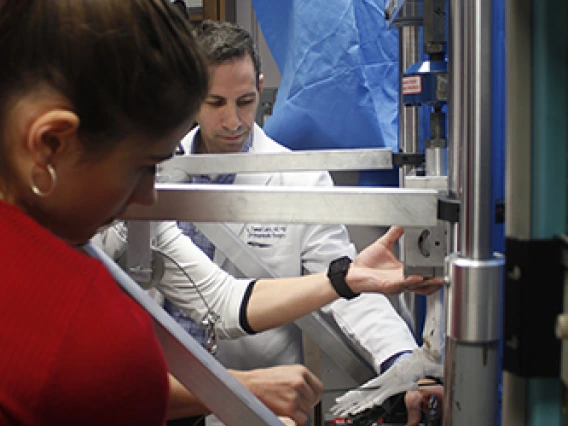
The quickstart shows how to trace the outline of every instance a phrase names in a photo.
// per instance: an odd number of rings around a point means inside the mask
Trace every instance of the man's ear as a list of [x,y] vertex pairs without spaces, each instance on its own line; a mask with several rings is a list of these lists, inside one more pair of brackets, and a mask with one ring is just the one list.
[[71,147],[75,138],[79,125],[79,118],[74,112],[62,109],[51,109],[37,116],[28,127],[27,142],[27,147],[32,154],[35,161],[40,164],[50,164],[52,157],[63,152]]
[[261,72],[261,74],[259,74],[258,85],[257,89],[259,93],[259,95],[262,94],[263,87],[264,81],[264,76]]

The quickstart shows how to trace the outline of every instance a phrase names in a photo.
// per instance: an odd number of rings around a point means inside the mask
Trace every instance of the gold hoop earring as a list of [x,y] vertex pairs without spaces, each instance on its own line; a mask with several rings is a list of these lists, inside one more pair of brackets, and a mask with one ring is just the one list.
[[[46,192],[40,189],[35,182],[33,169],[30,178],[30,186],[33,192],[38,196],[44,198],[48,196],[52,193],[56,186],[57,182],[57,175],[55,170],[51,164],[47,164],[46,168],[50,177],[51,183],[50,187]],[[35,165],[34,168],[35,170]]]

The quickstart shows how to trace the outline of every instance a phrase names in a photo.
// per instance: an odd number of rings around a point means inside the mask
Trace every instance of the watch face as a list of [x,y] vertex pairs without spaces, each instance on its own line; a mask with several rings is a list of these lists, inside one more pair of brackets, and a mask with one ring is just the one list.
[[343,272],[347,270],[351,262],[351,260],[347,257],[343,257],[333,261],[331,265],[330,266],[330,273],[335,274],[333,273]]

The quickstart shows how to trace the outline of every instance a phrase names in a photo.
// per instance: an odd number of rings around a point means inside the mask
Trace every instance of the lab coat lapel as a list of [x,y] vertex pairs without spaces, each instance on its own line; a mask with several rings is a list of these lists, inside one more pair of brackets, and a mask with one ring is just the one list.
[[[234,185],[249,185],[266,186],[270,184],[272,177],[272,173],[245,173],[243,174],[237,174],[235,178]],[[256,124],[253,131],[252,143],[248,153],[252,154],[266,151],[265,147],[267,139],[267,137],[261,129]],[[241,237],[246,225],[245,223],[226,223],[226,224],[234,234],[241,238]],[[225,255],[216,249],[215,262],[224,269],[227,267],[226,263],[229,262]]]

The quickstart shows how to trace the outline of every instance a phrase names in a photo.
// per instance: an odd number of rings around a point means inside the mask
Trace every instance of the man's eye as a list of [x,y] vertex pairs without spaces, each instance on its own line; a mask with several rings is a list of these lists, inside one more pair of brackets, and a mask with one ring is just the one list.
[[247,100],[242,100],[238,102],[238,105],[241,106],[246,106],[251,104],[256,100],[254,99],[245,99]]

